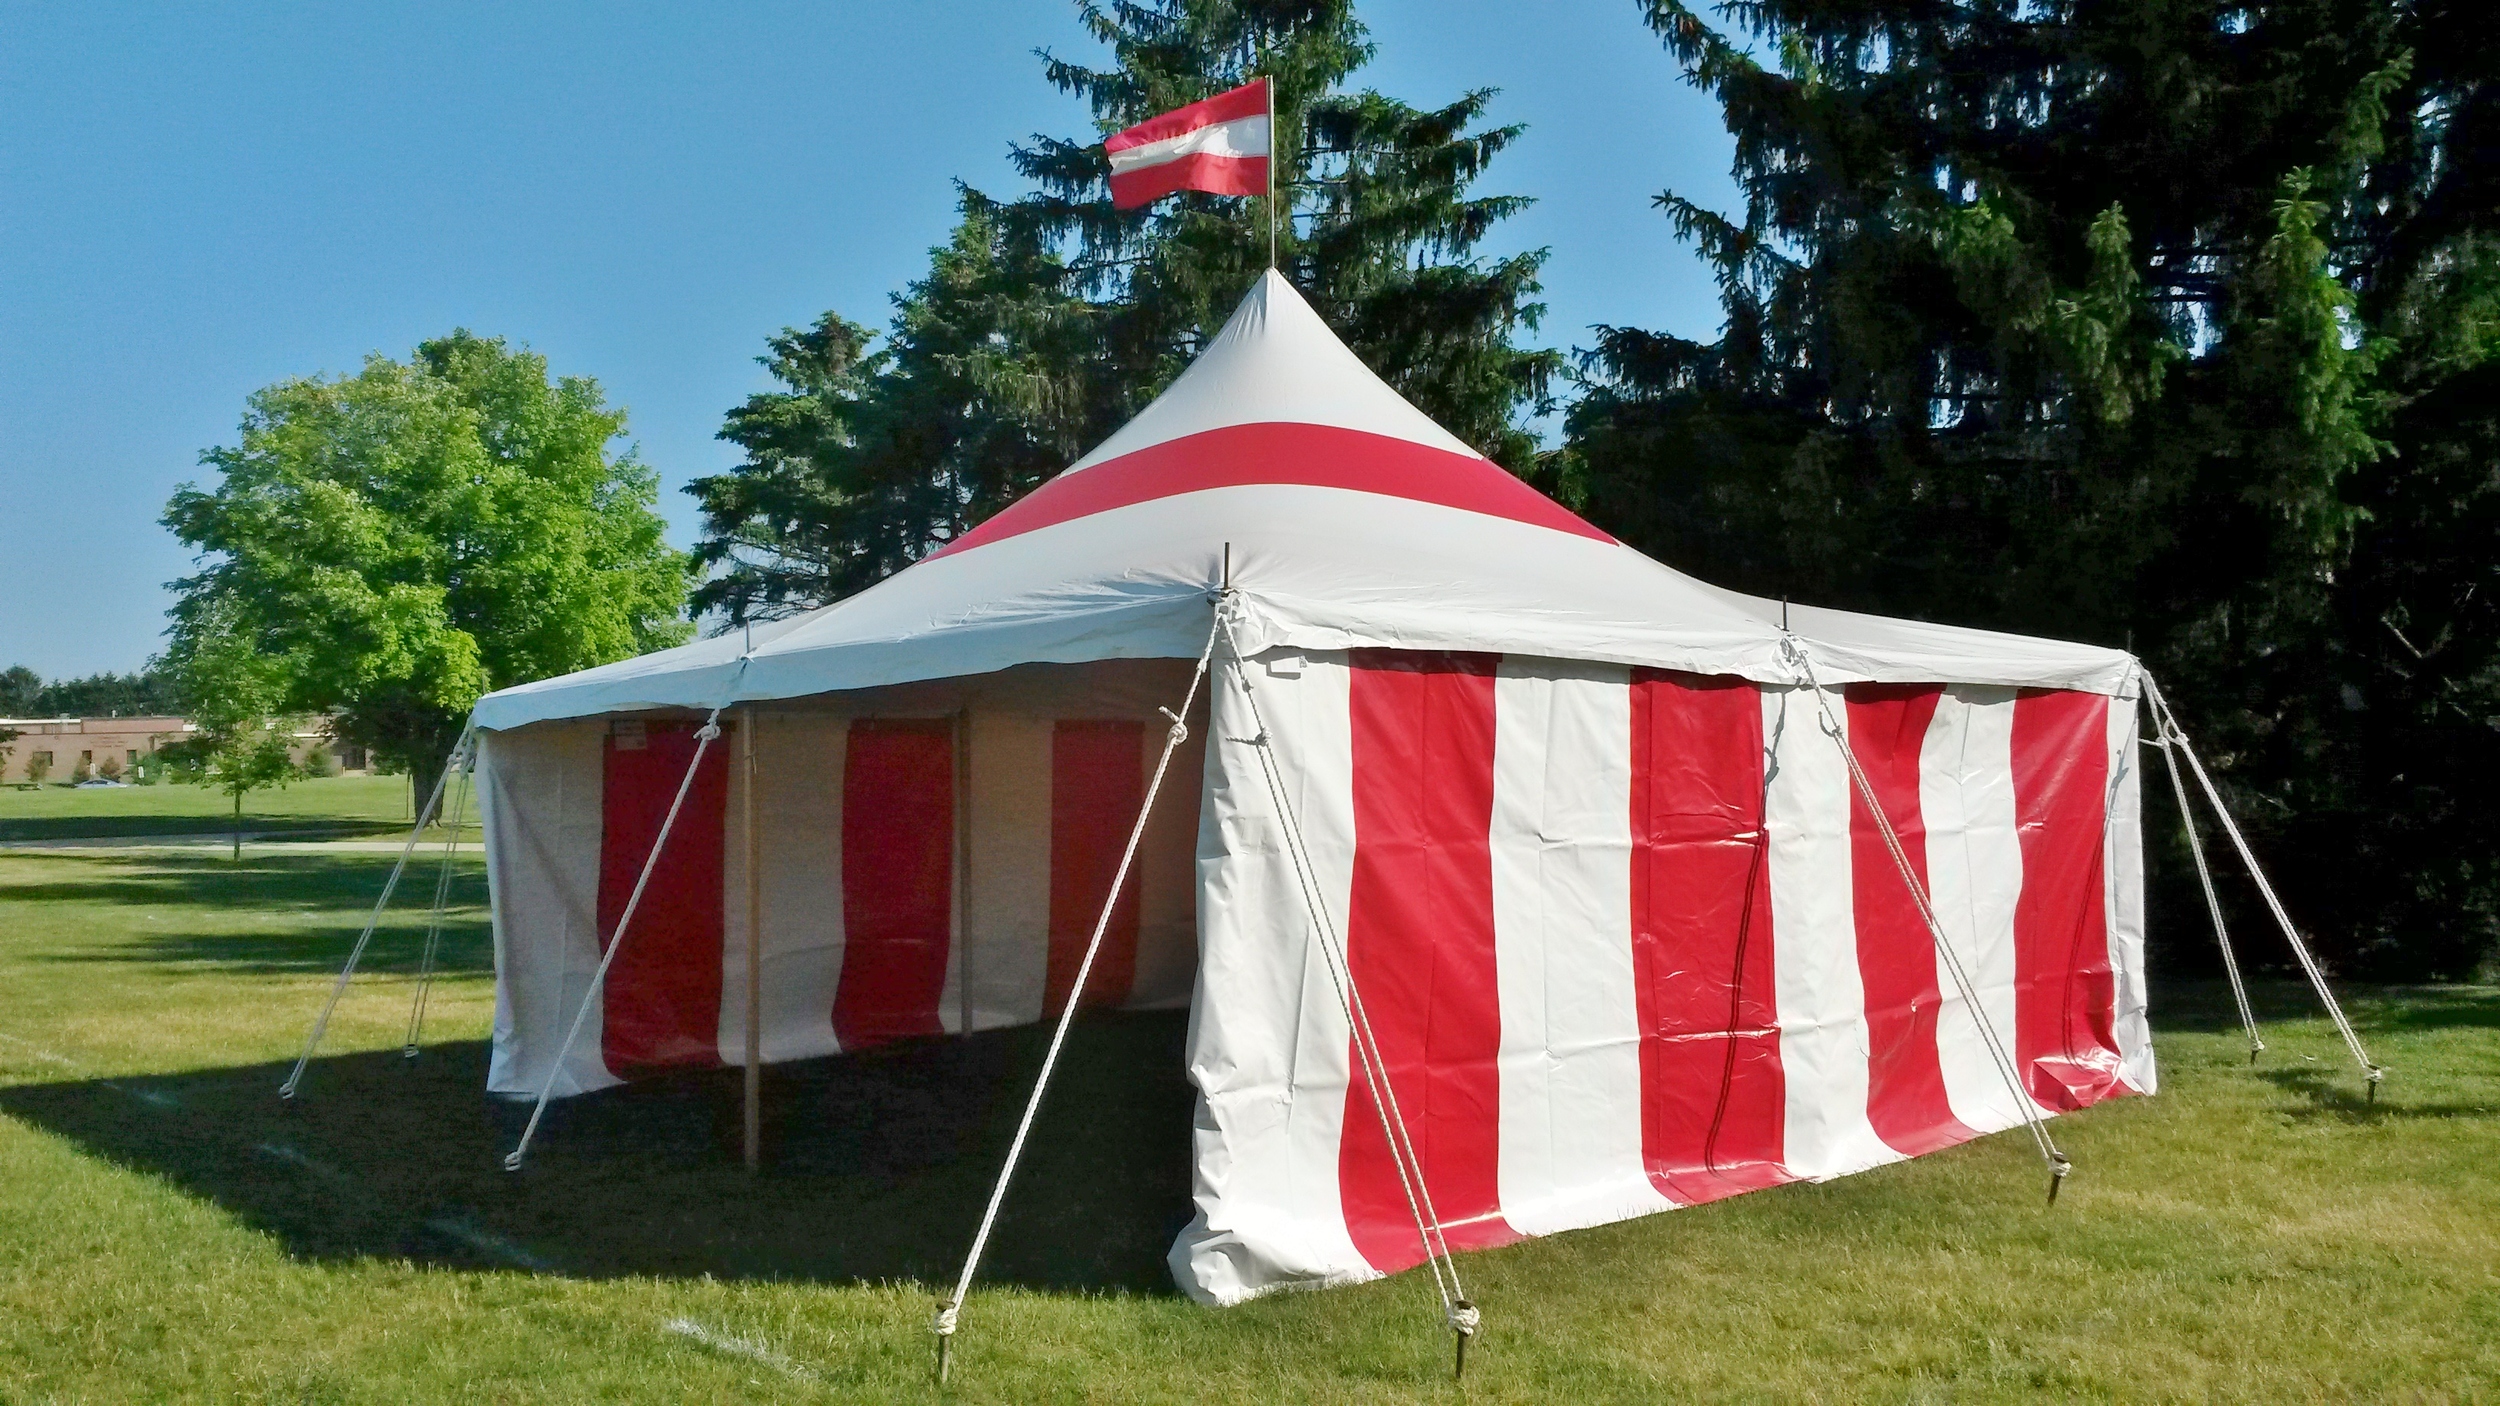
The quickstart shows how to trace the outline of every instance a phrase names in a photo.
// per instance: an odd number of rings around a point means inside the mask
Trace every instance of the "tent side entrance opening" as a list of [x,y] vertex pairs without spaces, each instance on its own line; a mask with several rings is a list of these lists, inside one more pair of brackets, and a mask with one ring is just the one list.
[[[1417,1193],[1452,1248],[1479,1247],[1864,1169],[2032,1122],[2095,1102],[2156,1087],[2145,1017],[2136,662],[2122,651],[1769,603],[1703,585],[1621,545],[1449,436],[1378,380],[1272,270],[1184,375],[1102,447],[965,536],[870,590],[804,616],[488,696],[473,716],[497,941],[496,1092],[564,1097],[666,1067],[745,1062],[748,857],[755,860],[764,1063],[1056,1019],[1196,660],[1213,650],[1188,731],[1108,924],[1089,1002],[1188,1010],[1195,1216],[1170,1251],[1174,1280],[1204,1302],[1367,1278],[1420,1263]],[[593,977],[647,863],[643,900],[593,1000]],[[703,750],[694,729],[715,712],[731,735]],[[732,761],[753,744],[755,795]]]

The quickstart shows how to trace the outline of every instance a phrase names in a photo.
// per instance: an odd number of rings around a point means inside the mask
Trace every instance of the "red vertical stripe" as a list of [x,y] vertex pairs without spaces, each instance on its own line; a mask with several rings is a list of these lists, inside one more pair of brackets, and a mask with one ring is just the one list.
[[[1142,724],[1134,721],[1060,721],[1054,731],[1052,765],[1049,940],[1044,1015],[1053,1017],[1064,1007],[1143,802]],[[1134,976],[1140,920],[1139,879],[1133,873],[1119,895],[1085,992],[1085,1007],[1117,1007],[1126,1001]]]
[[[1453,1247],[1479,1247],[1518,1239],[1499,1212],[1499,1011],[1489,831],[1492,811],[1497,656],[1359,649],[1353,653],[1349,700],[1355,847],[1347,914],[1348,961],[1436,1211]],[[1355,1058],[1340,1143],[1340,1193],[1349,1234],[1369,1264],[1388,1272],[1421,1262],[1421,1246],[1372,1097]]]
[[[1907,1155],[1919,1155],[1975,1136],[1951,1111],[1941,1068],[1936,1026],[1941,997],[1935,941],[1864,799],[1853,784],[1851,821],[1856,939],[1869,1029],[1869,1121],[1886,1144]],[[1846,689],[1849,742],[1896,833],[1922,891],[1928,884],[1920,790],[1921,749],[1941,695],[1940,687],[1861,684]]]
[[842,827],[842,884],[845,945],[832,1016],[836,1037],[846,1050],[897,1038],[941,1033],[940,1005],[949,950],[954,838],[953,724],[947,720],[860,720],[852,722],[847,738]]
[[2016,1059],[2033,1097],[2050,1108],[2074,1109],[2108,1096],[2117,1085],[2119,1058],[2114,1030],[2114,980],[2109,957],[2104,882],[2109,698],[2085,692],[2026,692],[2014,704],[2012,764],[2024,877],[2016,911]]
[[1785,1092],[1777,1029],[1772,916],[1769,893],[1760,692],[1747,680],[1638,669],[1631,683],[1631,934],[1640,1033],[1643,1149],[1651,1179],[1663,1195],[1689,1205],[1789,1180],[1782,1164]]
[[[726,737],[708,748],[602,988],[602,1060],[619,1078],[660,1065],[716,1065],[722,978],[724,846],[728,749]],[[603,765],[603,824],[597,911],[602,950],[615,931],[698,746],[693,726],[652,723],[607,737]]]

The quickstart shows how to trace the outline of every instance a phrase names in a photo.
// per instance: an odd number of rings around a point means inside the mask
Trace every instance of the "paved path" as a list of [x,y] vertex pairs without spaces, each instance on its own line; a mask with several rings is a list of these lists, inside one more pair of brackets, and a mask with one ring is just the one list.
[[[0,851],[163,850],[218,849],[232,851],[232,835],[194,834],[0,840]],[[246,849],[264,853],[398,853],[406,839],[317,840],[277,838],[289,832],[275,832],[267,838],[246,831],[243,842]],[[419,844],[419,851],[438,855],[443,847],[438,839]],[[456,847],[462,853],[483,852],[482,842],[466,842]]]

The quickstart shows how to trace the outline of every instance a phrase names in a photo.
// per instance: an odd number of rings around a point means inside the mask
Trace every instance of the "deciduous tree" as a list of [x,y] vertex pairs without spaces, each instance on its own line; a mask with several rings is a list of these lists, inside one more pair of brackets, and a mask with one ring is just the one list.
[[210,487],[182,486],[167,509],[165,524],[202,555],[202,571],[177,582],[170,662],[185,678],[197,674],[200,651],[236,638],[279,670],[284,712],[336,712],[335,734],[411,771],[422,794],[482,692],[649,651],[684,639],[688,559],[667,547],[654,509],[656,476],[630,452],[611,449],[626,423],[589,378],[550,379],[544,357],[464,332],[421,344],[407,363],[372,356],[357,375],[284,381],[252,396],[236,444],[202,454],[218,478]]

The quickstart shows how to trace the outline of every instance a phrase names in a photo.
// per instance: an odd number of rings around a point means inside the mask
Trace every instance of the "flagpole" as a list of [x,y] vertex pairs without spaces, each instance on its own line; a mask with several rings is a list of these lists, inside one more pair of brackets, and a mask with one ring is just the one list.
[[1275,118],[1274,88],[1272,75],[1264,76],[1265,94],[1267,100],[1270,149],[1266,163],[1267,183],[1267,210],[1270,228],[1270,270],[1277,268],[1278,216],[1276,197],[1275,163],[1278,145]]

